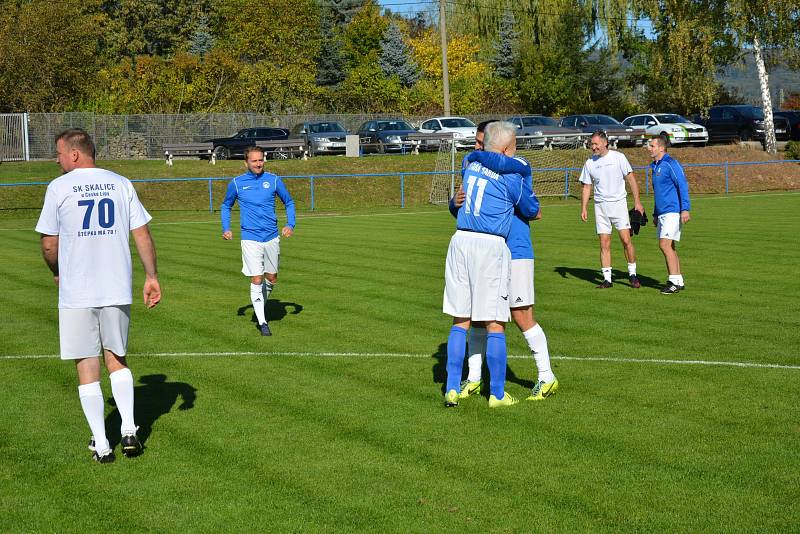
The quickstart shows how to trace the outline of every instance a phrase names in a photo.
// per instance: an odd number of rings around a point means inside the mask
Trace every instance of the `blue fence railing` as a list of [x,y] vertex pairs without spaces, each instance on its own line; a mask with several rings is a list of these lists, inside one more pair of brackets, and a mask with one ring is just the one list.
[[[315,183],[322,179],[345,179],[379,177],[399,177],[400,208],[405,208],[405,186],[406,178],[410,176],[449,176],[455,174],[450,171],[435,171],[433,172],[402,172],[382,173],[348,174],[294,175],[280,176],[285,180],[292,180],[301,179],[309,181],[310,197],[310,209],[314,211],[316,195]],[[712,167],[723,169],[724,178],[724,194],[730,194],[730,168],[743,166],[785,164],[800,163],[800,160],[768,160],[770,161],[706,163],[683,164],[683,168]],[[135,179],[130,181],[137,183],[167,183],[190,182],[207,182],[209,212],[214,212],[214,197],[213,186],[214,182],[229,181],[232,177],[196,177],[194,178],[169,178]],[[548,167],[546,168],[533,168],[534,186],[536,181],[536,173],[547,172],[564,172],[564,186],[563,197],[568,198],[570,191],[570,176],[573,172],[580,173],[581,167]],[[32,182],[0,183],[0,187],[47,186],[49,182],[37,181]],[[645,171],[645,194],[650,194],[651,172],[649,166],[636,166],[632,169]]]

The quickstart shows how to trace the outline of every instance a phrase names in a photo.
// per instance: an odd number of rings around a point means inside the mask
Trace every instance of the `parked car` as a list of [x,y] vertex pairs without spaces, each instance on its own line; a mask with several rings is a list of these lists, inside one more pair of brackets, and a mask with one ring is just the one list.
[[[469,119],[462,117],[436,117],[423,121],[419,129],[419,133],[452,133],[454,143],[456,148],[469,149],[473,149],[475,144],[475,140],[477,125]],[[438,147],[438,142],[433,143]]]
[[[754,140],[764,142],[765,138],[764,116],[762,108],[750,105],[720,105],[710,107],[708,118],[696,117],[694,122],[704,125],[708,129],[709,141],[722,142]],[[776,140],[789,140],[789,121],[783,117],[774,117],[774,122]]]
[[278,140],[284,140],[289,138],[289,130],[282,128],[256,127],[258,128],[248,128],[240,130],[234,136],[205,140],[213,143],[213,151],[216,159],[229,159],[235,157],[243,157],[245,149],[256,144],[257,141]]
[[513,116],[505,119],[518,127],[518,145],[525,148],[541,148],[546,146],[549,140],[552,146],[574,146],[577,139],[577,134],[583,133],[579,130],[574,128],[567,128],[559,126],[555,119],[541,115],[526,115],[522,116]]
[[643,143],[643,137],[632,128],[624,125],[611,116],[600,114],[585,114],[581,115],[572,115],[564,117],[559,121],[559,126],[565,128],[575,128],[585,133],[592,133],[598,130],[605,131],[610,142],[622,145],[634,146]]
[[787,119],[789,123],[789,136],[791,140],[800,140],[800,111],[794,110],[789,110],[787,111],[773,111],[774,116],[782,117]]
[[289,138],[293,139],[298,138],[305,139],[307,150],[310,155],[344,153],[346,149],[346,140],[347,130],[337,122],[333,121],[321,121],[319,122],[306,122],[295,125],[290,131]]
[[357,132],[360,138],[360,142],[365,152],[375,152],[379,153],[392,152],[398,152],[412,149],[418,142],[408,139],[408,135],[418,131],[405,121],[401,119],[393,119],[391,120],[373,120],[365,122],[360,126]]
[[669,113],[655,113],[653,114],[643,114],[627,117],[622,123],[644,133],[649,137],[661,136],[674,145],[685,144],[696,144],[704,147],[708,141],[708,133],[705,127],[694,123],[680,115]]

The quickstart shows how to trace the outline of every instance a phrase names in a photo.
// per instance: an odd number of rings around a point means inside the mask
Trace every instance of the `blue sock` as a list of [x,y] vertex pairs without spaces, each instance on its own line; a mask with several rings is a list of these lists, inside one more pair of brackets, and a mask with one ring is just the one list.
[[488,333],[486,343],[486,360],[490,375],[490,393],[495,396],[498,400],[503,398],[506,373],[507,355],[505,333]]
[[446,363],[447,377],[445,393],[453,389],[460,392],[460,385],[463,367],[466,351],[466,330],[457,326],[452,326],[450,332],[447,345],[447,365]]

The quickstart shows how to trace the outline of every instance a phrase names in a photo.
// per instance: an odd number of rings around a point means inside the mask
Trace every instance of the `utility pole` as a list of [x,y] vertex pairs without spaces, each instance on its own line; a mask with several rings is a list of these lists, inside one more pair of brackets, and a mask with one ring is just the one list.
[[443,94],[444,116],[450,116],[450,105],[449,82],[448,64],[447,57],[447,37],[445,15],[445,0],[439,0],[440,31],[442,55],[443,83]]

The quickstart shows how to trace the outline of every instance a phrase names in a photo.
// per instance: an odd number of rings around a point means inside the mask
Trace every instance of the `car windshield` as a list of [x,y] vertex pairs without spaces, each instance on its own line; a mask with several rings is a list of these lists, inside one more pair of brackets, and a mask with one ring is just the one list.
[[449,118],[445,119],[440,119],[442,126],[448,128],[460,128],[467,127],[471,128],[476,126],[471,120],[464,118]]
[[380,121],[377,126],[379,131],[396,130],[414,130],[409,124],[404,121]]
[[342,126],[335,122],[325,122],[323,123],[317,123],[309,125],[309,129],[310,133],[325,133],[334,132],[341,133],[346,131]]
[[620,123],[613,118],[609,116],[603,115],[590,115],[586,117],[590,124],[605,125],[620,125]]
[[682,116],[677,114],[659,114],[654,117],[661,123],[688,123],[692,121],[690,121]]
[[552,119],[542,116],[536,117],[523,117],[522,120],[523,125],[527,127],[530,126],[557,126],[556,122]]

